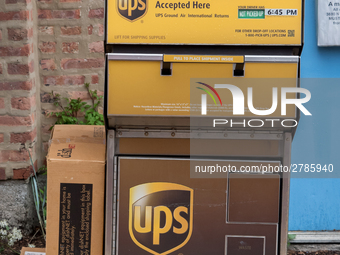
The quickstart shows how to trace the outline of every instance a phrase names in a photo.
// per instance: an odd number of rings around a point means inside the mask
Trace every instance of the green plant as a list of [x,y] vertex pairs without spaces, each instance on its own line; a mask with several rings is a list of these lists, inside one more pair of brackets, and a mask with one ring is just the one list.
[[[44,186],[42,190],[39,186],[37,174],[31,155],[30,150],[26,148],[28,152],[31,164],[33,169],[33,173],[30,175],[29,179],[31,183],[34,202],[37,215],[41,230],[45,240],[46,240],[46,190],[46,186]],[[45,171],[41,174],[46,174],[46,167],[45,165],[38,170]]]
[[[46,205],[47,199],[47,187],[46,185],[42,187],[44,188],[39,188],[38,199],[39,197],[40,205],[41,205],[39,209],[40,209],[42,214],[43,226],[46,234],[46,225],[47,207],[47,203]],[[39,168],[39,173],[42,173],[39,175],[45,175],[47,174],[46,169],[47,171],[46,166],[42,166],[44,167]]]
[[[67,102],[64,107],[61,101],[62,101],[60,94],[55,94],[52,90],[51,95],[55,106],[62,110],[58,112],[51,112],[50,115],[58,118],[55,124],[69,124],[92,125],[104,125],[104,120],[103,115],[98,112],[98,107],[102,100],[103,96],[98,96],[97,90],[89,90],[89,83],[85,83],[85,87],[91,99],[93,105],[89,105],[86,101],[85,103],[81,98],[75,99],[63,98]],[[84,120],[86,121],[82,121],[79,117],[79,112],[85,112]],[[54,127],[52,126],[50,130]]]
[[104,120],[103,115],[98,112],[98,107],[103,97],[104,96],[98,96],[97,91],[97,90],[92,91],[92,90],[89,89],[89,83],[85,83],[85,86],[89,94],[92,101],[92,107],[88,107],[86,111],[85,112],[85,117],[86,123],[84,124],[91,125],[104,125]]
[[288,234],[287,243],[288,246],[290,246],[290,241],[295,239],[296,237],[296,235],[294,234]]

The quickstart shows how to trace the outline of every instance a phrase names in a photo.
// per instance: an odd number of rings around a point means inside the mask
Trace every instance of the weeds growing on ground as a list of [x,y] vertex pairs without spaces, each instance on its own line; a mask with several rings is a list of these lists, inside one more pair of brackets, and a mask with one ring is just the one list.
[[0,253],[1,253],[7,248],[11,250],[11,251],[15,253],[20,254],[19,252],[11,248],[14,244],[16,242],[21,240],[22,239],[22,235],[21,230],[20,230],[15,227],[10,227],[6,220],[2,220],[1,222],[0,220]]

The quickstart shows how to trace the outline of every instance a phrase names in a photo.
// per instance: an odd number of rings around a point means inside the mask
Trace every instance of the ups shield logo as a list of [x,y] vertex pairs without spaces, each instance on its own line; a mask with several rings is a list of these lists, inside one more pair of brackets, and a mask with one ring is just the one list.
[[136,245],[152,254],[159,255],[163,255],[168,254],[184,246],[189,240],[192,234],[193,216],[193,190],[185,186],[171,183],[146,183],[134,187],[130,189],[129,212],[129,232],[132,239]]
[[118,13],[124,18],[132,22],[143,17],[146,13],[147,12],[147,8],[148,0],[116,0],[117,4]]

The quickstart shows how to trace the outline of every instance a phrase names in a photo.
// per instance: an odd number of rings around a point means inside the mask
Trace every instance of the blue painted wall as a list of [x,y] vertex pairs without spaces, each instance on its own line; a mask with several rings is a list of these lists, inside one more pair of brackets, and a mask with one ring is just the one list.
[[[340,230],[340,180],[339,176],[340,170],[340,116],[339,112],[340,106],[340,100],[336,97],[340,96],[340,80],[333,78],[340,78],[340,47],[331,47],[323,48],[317,47],[316,24],[315,0],[306,0],[305,13],[305,42],[301,62],[301,73],[302,81],[301,86],[309,89],[312,95],[312,100],[305,106],[313,115],[312,117],[302,116],[293,142],[292,155],[292,163],[310,163],[334,164],[334,178],[294,178],[294,173],[291,180],[290,201],[289,230]],[[308,79],[310,78],[323,78],[321,79]]]

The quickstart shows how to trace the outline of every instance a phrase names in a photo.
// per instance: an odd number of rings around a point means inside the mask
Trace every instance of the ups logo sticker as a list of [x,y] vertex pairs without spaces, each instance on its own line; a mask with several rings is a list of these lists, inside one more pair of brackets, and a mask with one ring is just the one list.
[[193,189],[187,187],[182,185],[170,183],[146,183],[134,187],[130,189],[129,206],[129,232],[132,239],[136,245],[152,254],[159,255],[166,255],[184,246],[189,240],[192,234],[193,220]]
[[146,14],[148,5],[148,0],[116,0],[117,4],[118,13],[124,18],[132,22],[143,17]]

